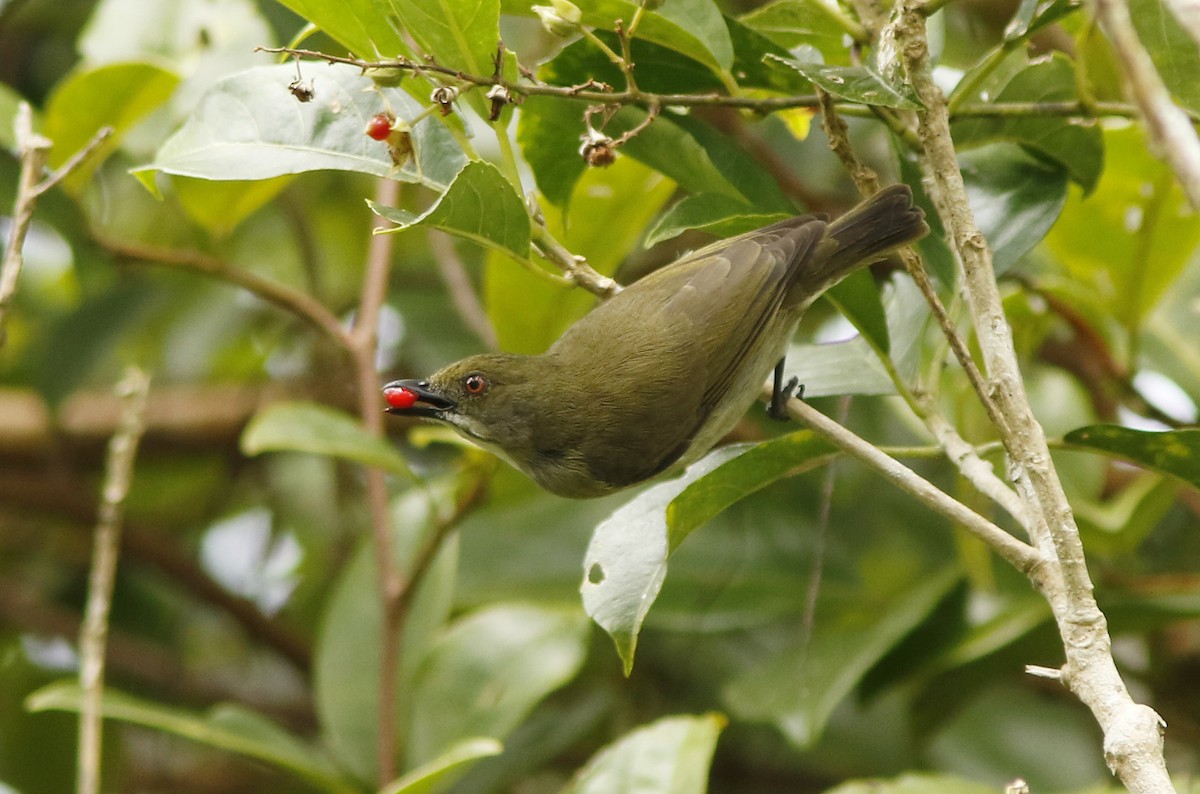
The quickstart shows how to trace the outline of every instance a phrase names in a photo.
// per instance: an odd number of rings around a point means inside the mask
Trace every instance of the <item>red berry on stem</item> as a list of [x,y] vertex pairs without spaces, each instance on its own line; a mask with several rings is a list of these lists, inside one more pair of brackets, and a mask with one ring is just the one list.
[[402,387],[384,390],[384,396],[386,401],[390,407],[398,409],[406,409],[412,407],[417,401],[418,397],[415,391]]
[[368,122],[364,131],[366,135],[377,141],[383,141],[387,139],[391,132],[394,119],[390,114],[381,112],[372,117]]

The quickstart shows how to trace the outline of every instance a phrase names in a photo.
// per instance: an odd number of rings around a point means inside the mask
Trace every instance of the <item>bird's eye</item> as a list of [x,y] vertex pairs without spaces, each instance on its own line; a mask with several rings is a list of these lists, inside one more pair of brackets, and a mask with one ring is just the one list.
[[464,388],[467,394],[477,396],[486,392],[490,384],[487,378],[483,375],[479,373],[471,373],[464,378],[463,383]]

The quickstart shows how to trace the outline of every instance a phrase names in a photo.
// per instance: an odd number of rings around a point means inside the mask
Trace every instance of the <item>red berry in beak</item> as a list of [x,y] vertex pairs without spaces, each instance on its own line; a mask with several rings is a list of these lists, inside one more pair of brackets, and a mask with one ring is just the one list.
[[418,401],[418,395],[413,391],[407,388],[401,387],[385,389],[383,393],[386,401],[390,407],[403,410],[411,407]]

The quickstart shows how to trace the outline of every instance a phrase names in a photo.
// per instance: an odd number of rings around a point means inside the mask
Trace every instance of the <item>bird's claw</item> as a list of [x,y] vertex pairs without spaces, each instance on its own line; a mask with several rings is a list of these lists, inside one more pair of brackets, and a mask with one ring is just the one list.
[[787,402],[794,394],[799,400],[803,398],[804,387],[799,382],[798,377],[794,376],[773,391],[772,398],[767,408],[767,412],[770,417],[778,421],[789,421],[790,417],[787,410]]

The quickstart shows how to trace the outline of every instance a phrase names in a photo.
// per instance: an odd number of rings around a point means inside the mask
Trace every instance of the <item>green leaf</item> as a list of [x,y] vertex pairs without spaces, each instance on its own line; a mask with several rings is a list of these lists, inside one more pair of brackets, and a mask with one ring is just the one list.
[[269,46],[275,41],[272,27],[253,0],[223,0],[219,3],[198,5],[192,0],[155,0],[154,4],[140,0],[98,0],[81,30],[76,45],[83,62],[92,65],[115,63],[137,59],[160,63],[185,78],[173,102],[174,108],[187,110],[199,96],[196,92],[222,76],[261,63],[263,56],[254,52],[254,47]]
[[464,771],[464,767],[470,766],[480,759],[497,755],[503,752],[503,745],[494,739],[483,737],[465,739],[451,746],[446,752],[381,789],[379,794],[430,794],[441,791],[443,787]]
[[[733,63],[733,48],[725,21],[716,5],[710,0],[672,0],[656,9],[643,12],[636,33],[636,39],[642,39],[675,51],[703,64],[715,73],[727,73]],[[621,19],[626,26],[634,18],[639,4],[626,0],[591,0],[578,4],[583,12],[582,24],[597,29],[598,35],[615,30],[616,21]],[[504,13],[530,15],[529,4],[505,0]],[[643,64],[635,55],[634,62],[639,65],[639,83]]]
[[[490,76],[495,72],[495,60],[500,40],[499,25],[500,0],[389,0],[389,5],[396,15],[401,28],[415,41],[422,54],[431,55],[437,64],[475,75]],[[466,98],[481,116],[487,117],[486,102],[480,91],[472,91]],[[381,20],[379,24],[389,24]]]
[[677,236],[687,230],[693,229],[707,232],[718,237],[728,237],[751,231],[791,216],[787,213],[763,213],[741,200],[724,195],[707,193],[685,197],[660,217],[647,232],[643,245],[648,248],[660,242]]
[[113,127],[113,134],[67,178],[66,184],[72,191],[79,191],[90,179],[95,170],[118,146],[122,135],[168,99],[180,81],[178,75],[154,63],[142,62],[124,62],[77,70],[57,85],[47,102],[43,123],[44,134],[54,142],[48,162],[55,169],[86,145],[96,132],[106,125]]
[[[683,188],[693,193],[712,193],[747,202],[762,212],[791,212],[793,206],[780,189],[777,182],[736,143],[707,124],[685,115],[677,116],[663,114],[625,144],[620,151],[640,160],[671,178]],[[610,133],[617,135],[641,123],[645,117],[645,111],[627,107],[615,116],[609,126]]]
[[470,240],[485,247],[505,253],[523,261],[529,257],[531,228],[528,213],[513,186],[495,166],[482,161],[473,161],[464,166],[447,190],[430,209],[419,216],[404,210],[367,202],[373,211],[398,225],[389,231],[401,231],[418,225],[435,228]]
[[1137,430],[1114,425],[1094,425],[1074,430],[1063,438],[1070,445],[1102,452],[1128,460],[1147,468],[1177,477],[1195,488],[1200,489],[1200,429],[1189,429],[1160,432]]
[[1009,42],[1027,39],[1031,35],[1046,26],[1083,7],[1081,0],[1052,0],[1048,2],[1041,0],[1021,0],[1017,10],[1005,31],[1005,40]]
[[868,670],[930,614],[944,596],[962,579],[956,567],[946,567],[935,573],[925,569],[887,582],[877,581],[863,587],[853,603],[842,603],[839,610],[824,609],[807,642],[800,640],[757,666],[751,666],[725,688],[723,698],[732,712],[742,719],[773,722],[798,748],[811,747],[820,737],[835,707],[854,690]]
[[[613,275],[630,250],[635,248],[644,226],[674,191],[674,182],[632,158],[620,158],[611,168],[590,169],[582,175],[563,211],[554,206],[542,207],[547,229],[571,252],[586,257],[590,265],[603,275]],[[594,297],[582,290],[571,290],[538,277],[503,257],[493,256],[488,259],[484,285],[485,304],[502,349],[512,352],[543,353],[565,329],[595,305]],[[621,196],[638,196],[638,201],[613,200]]]
[[240,223],[271,200],[292,181],[292,177],[286,176],[247,182],[205,180],[179,176],[174,179],[172,185],[173,191],[187,215],[217,238],[227,237]]
[[162,145],[153,163],[135,171],[145,180],[155,171],[213,180],[255,180],[324,169],[352,171],[420,183],[441,193],[467,160],[448,129],[437,118],[427,117],[412,129],[416,158],[401,168],[394,166],[386,144],[364,135],[365,122],[377,113],[392,110],[400,118],[415,118],[424,108],[402,90],[378,87],[358,70],[346,65],[306,65],[306,73],[314,88],[314,99],[307,103],[298,102],[286,89],[295,77],[294,64],[249,69],[220,80],[206,93],[185,125]]
[[1015,144],[997,143],[960,153],[959,161],[972,211],[979,227],[991,245],[996,271],[1002,273],[1011,267],[1038,244],[1054,225],[1066,200],[1067,190],[1067,171],[1059,165],[1034,156]]
[[640,628],[665,579],[669,556],[695,528],[731,504],[777,480],[824,463],[832,452],[808,431],[801,431],[758,444],[733,445],[717,449],[687,468],[681,476],[647,488],[616,511],[596,527],[584,559],[585,575],[580,587],[585,610],[612,638],[627,674],[631,671]]
[[410,694],[412,701],[412,718],[407,756],[410,765],[429,762],[465,738],[487,736],[501,739],[521,723],[536,704],[575,676],[585,657],[588,623],[577,611],[516,604],[495,604],[471,613],[456,621],[430,650],[418,672]]
[[828,290],[826,297],[834,303],[878,354],[887,356],[890,348],[890,337],[887,318],[878,287],[869,271],[864,269],[857,272],[846,278]]
[[[1094,189],[1102,173],[1104,157],[1103,137],[1099,126],[1064,117],[1030,115],[996,118],[966,118],[955,123],[953,129],[955,143],[962,149],[994,141],[1009,141],[1023,144],[1066,167],[1073,181],[1081,186],[1086,194]],[[988,91],[993,103],[1074,101],[1077,97],[1075,67],[1064,55],[1057,54],[1027,65],[1013,76],[1003,87],[990,87]]]
[[[370,537],[363,537],[333,585],[320,620],[314,648],[313,697],[325,745],[362,780],[375,780],[378,773],[377,756],[381,618],[375,547]],[[453,605],[460,546],[456,534],[448,537],[423,577],[406,617],[401,641],[404,652],[396,674],[396,718],[398,726],[408,725],[413,677],[428,650],[449,617]],[[391,505],[392,546],[396,570],[405,578],[412,577],[414,561],[433,531],[437,505],[452,499],[453,482],[439,482],[429,489],[422,487],[403,492]]]
[[1072,505],[1083,539],[1090,553],[1111,556],[1136,554],[1136,550],[1178,501],[1180,485],[1174,478],[1146,473],[1125,485],[1115,494],[1105,499],[1073,498]]
[[[908,380],[915,375],[920,359],[925,326],[930,316],[928,308],[912,281],[906,276],[897,276],[884,292],[882,301],[887,324],[886,347],[880,344],[880,331],[869,317],[870,309],[856,308],[863,316],[854,318],[855,325],[867,326],[873,337],[873,345],[860,335],[843,341],[812,344],[794,344],[789,347],[787,358],[787,374],[798,378],[805,388],[805,396],[812,397],[852,394],[874,395],[895,393],[895,386],[879,359],[880,351],[887,349],[901,378]],[[832,298],[837,304],[839,296],[836,291]]]
[[700,716],[679,716],[665,717],[630,732],[594,755],[563,790],[563,794],[609,794],[613,792],[635,792],[639,794],[704,794],[708,789],[709,768],[717,739],[727,722],[724,716],[711,713]]
[[1200,112],[1200,82],[1196,78],[1200,71],[1200,50],[1195,39],[1180,23],[1162,0],[1131,0],[1129,10],[1139,37],[1149,53],[1157,70],[1171,92],[1180,104],[1194,114]]
[[846,66],[819,64],[767,54],[766,59],[769,64],[794,70],[830,94],[853,102],[904,110],[919,110],[924,109],[910,85],[890,82],[878,72],[868,66]]
[[1108,165],[1095,191],[1085,199],[1072,192],[1060,218],[1046,238],[1050,249],[1061,264],[1073,293],[1090,293],[1087,297],[1128,330],[1137,330],[1158,302],[1169,291],[1194,254],[1200,238],[1200,217],[1191,209],[1168,167],[1149,152],[1139,128],[1133,126],[1104,132]]
[[308,402],[280,402],[261,410],[248,424],[241,437],[241,448],[244,454],[251,456],[270,451],[294,451],[336,456],[368,466],[376,466],[403,477],[411,477],[407,463],[389,442],[369,433],[358,420],[348,414],[326,406]]
[[[229,704],[217,706],[204,715],[158,704],[107,688],[102,695],[101,712],[104,717],[140,725],[180,736],[203,744],[241,754],[285,769],[324,791],[353,793],[360,789],[346,778],[314,748],[287,732],[261,715],[239,706]],[[54,710],[79,712],[82,701],[82,693],[76,681],[61,681],[47,686],[30,695],[26,707],[35,712]]]
[[[673,0],[644,15],[637,34],[652,41],[669,46],[696,60],[713,66],[715,71],[727,73],[732,65],[734,57],[732,42],[721,11],[713,0]],[[632,16],[621,16],[627,21]]]
[[833,62],[835,58],[846,60],[845,31],[830,14],[822,10],[820,0],[774,0],[738,18],[740,23],[766,37],[785,50],[792,50],[803,45],[809,45],[821,52],[827,62]]
[[[538,189],[548,202],[560,207],[565,207],[579,178],[588,167],[579,152],[580,138],[585,129],[581,109],[573,103],[560,101],[552,97],[529,96],[523,104],[517,125],[517,139],[524,157],[532,170]],[[539,72],[539,79],[546,80],[546,76]]]
[[801,430],[767,441],[751,445],[708,474],[691,483],[667,505],[665,516],[668,528],[669,548],[673,552],[693,530],[740,500],[783,478],[794,476],[830,462],[838,453],[837,449],[810,431]]
[[391,22],[390,3],[385,0],[280,0],[281,4],[287,7],[322,30],[357,56],[368,59],[390,58],[410,53],[402,35]]

